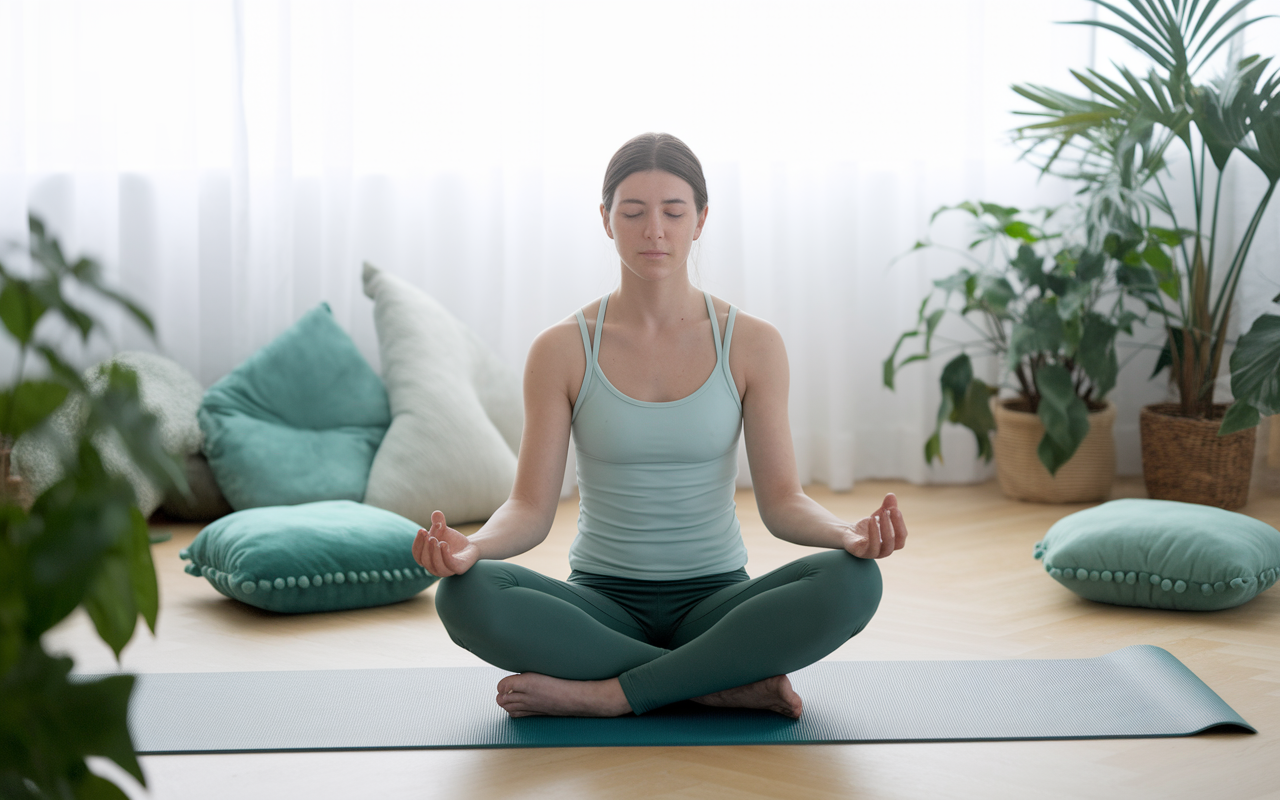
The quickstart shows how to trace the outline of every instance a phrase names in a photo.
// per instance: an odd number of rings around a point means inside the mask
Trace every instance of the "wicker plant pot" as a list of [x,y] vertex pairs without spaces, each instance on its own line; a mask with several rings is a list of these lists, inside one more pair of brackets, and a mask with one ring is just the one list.
[[1089,414],[1090,430],[1074,455],[1052,476],[1038,458],[1037,449],[1044,434],[1043,424],[1036,414],[1007,407],[1018,400],[993,400],[991,405],[997,428],[993,441],[997,480],[1002,491],[1011,498],[1041,503],[1074,503],[1100,501],[1109,497],[1115,472],[1115,448],[1112,430],[1116,414],[1114,405],[1108,402],[1104,408]]
[[1140,432],[1144,481],[1149,497],[1210,505],[1230,510],[1241,508],[1247,503],[1257,429],[1250,429],[1219,437],[1217,431],[1228,404],[1214,405],[1214,419],[1197,419],[1180,416],[1178,403],[1147,405],[1140,413]]

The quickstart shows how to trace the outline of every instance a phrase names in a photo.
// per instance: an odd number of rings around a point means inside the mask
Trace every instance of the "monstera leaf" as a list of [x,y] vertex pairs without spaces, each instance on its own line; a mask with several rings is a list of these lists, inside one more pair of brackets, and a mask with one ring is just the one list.
[[1235,400],[1225,416],[1218,435],[1224,435],[1256,426],[1262,416],[1280,413],[1280,316],[1267,314],[1258,318],[1247,333],[1239,341],[1230,361],[1232,390]]

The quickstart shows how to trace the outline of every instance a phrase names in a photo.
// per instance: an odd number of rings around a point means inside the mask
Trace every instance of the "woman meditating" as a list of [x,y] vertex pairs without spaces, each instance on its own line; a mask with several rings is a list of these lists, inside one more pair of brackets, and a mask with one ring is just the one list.
[[[416,561],[439,577],[435,607],[453,641],[497,667],[517,673],[499,681],[497,702],[511,715],[614,716],[647,711],[685,698],[709,705],[767,709],[796,719],[803,706],[785,674],[815,662],[861,631],[876,611],[882,589],[877,560],[903,547],[908,532],[892,493],[872,515],[853,523],[840,520],[804,494],[798,479],[787,413],[789,367],[782,339],[775,328],[692,286],[687,257],[707,218],[707,190],[699,161],[682,141],[667,134],[643,134],[626,143],[611,159],[605,176],[600,215],[621,259],[621,286],[540,334],[530,348],[524,375],[525,422],[511,498],[470,538],[450,528],[439,510],[413,543]],[[758,509],[769,532],[785,541],[825,549],[751,580],[734,500],[739,430],[743,431]],[[580,512],[567,583],[503,561],[541,544],[551,528],[559,500],[571,428],[576,442]]]

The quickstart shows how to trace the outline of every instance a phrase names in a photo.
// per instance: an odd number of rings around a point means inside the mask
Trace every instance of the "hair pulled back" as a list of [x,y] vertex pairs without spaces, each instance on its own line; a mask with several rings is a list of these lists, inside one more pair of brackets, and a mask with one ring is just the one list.
[[707,189],[700,162],[690,148],[680,139],[670,134],[649,132],[636,136],[625,143],[612,157],[606,170],[603,186],[602,198],[606,213],[611,212],[615,191],[622,181],[632,173],[655,170],[664,171],[685,180],[693,189],[696,211],[700,214],[707,204]]

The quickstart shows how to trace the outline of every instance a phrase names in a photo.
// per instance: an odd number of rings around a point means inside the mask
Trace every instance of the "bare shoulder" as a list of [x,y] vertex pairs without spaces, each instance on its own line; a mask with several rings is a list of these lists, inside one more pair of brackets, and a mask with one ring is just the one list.
[[575,317],[571,316],[547,328],[537,335],[530,347],[525,366],[525,392],[535,391],[542,393],[553,392],[564,395],[572,406],[586,368],[586,357],[579,326]]
[[[773,382],[779,379],[785,388],[787,380],[787,357],[783,339],[777,328],[766,320],[748,313],[739,308],[736,313],[730,346],[730,368],[741,397],[745,398],[750,387],[766,380]],[[724,331],[730,307],[726,301],[713,298],[722,331]]]

